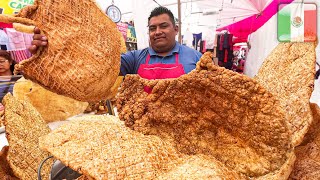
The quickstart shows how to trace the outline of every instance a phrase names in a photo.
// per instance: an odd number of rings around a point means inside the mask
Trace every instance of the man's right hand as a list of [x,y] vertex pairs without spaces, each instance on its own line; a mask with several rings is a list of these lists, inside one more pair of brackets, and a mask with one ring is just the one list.
[[32,54],[35,54],[37,51],[39,47],[43,46],[47,46],[47,37],[45,35],[41,35],[40,33],[40,29],[36,27],[34,30],[33,42],[32,40],[31,45],[28,49]]

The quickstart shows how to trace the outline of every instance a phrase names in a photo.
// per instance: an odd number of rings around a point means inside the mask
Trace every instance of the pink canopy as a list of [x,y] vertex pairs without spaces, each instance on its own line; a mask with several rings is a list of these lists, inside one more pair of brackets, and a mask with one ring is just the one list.
[[[217,31],[227,30],[231,33],[236,37],[235,42],[246,42],[249,34],[253,33],[267,22],[271,17],[277,13],[279,3],[290,3],[294,0],[239,0],[241,1],[245,1],[252,5],[250,10],[240,7],[234,7],[233,11],[230,9],[226,10],[222,9],[221,16],[221,23],[225,19],[229,19],[229,25],[227,25],[217,29]],[[242,12],[247,11],[248,12],[241,15],[236,16],[236,13]],[[230,17],[234,21],[230,23]],[[251,10],[253,6],[256,10]],[[234,0],[234,1],[239,3],[238,0]],[[251,15],[247,15],[251,13]]]

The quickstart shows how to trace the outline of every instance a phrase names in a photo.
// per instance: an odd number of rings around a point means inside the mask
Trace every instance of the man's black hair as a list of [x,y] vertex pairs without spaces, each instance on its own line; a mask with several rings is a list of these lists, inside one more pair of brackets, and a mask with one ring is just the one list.
[[174,26],[175,26],[175,22],[173,14],[168,8],[161,6],[159,6],[152,10],[148,19],[148,24],[150,20],[153,17],[158,16],[163,14],[167,14],[169,17]]

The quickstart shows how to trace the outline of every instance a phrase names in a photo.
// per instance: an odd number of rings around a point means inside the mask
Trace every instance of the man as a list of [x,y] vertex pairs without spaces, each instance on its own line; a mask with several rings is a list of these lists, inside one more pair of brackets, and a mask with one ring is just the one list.
[[[164,7],[156,7],[151,13],[148,20],[150,47],[142,50],[131,51],[121,55],[121,62],[120,73],[121,75],[132,74],[138,74],[142,77],[148,79],[155,79],[176,78],[184,74],[188,73],[196,67],[196,65],[202,54],[199,52],[186,46],[181,45],[174,40],[178,32],[178,27],[175,23],[173,14],[170,10]],[[38,28],[36,28],[34,38],[32,45],[29,49],[32,53],[35,53],[38,47],[47,45],[47,38],[44,36],[39,34],[40,32]]]

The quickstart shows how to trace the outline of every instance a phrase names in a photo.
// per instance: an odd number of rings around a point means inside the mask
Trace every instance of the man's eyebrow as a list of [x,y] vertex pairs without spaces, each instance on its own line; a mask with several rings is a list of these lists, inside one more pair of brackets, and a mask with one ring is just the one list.
[[163,25],[170,24],[167,22],[163,22],[158,25],[149,25],[146,27],[154,27]]
[[158,24],[160,25],[165,25],[170,23],[167,22],[163,22],[163,23]]

